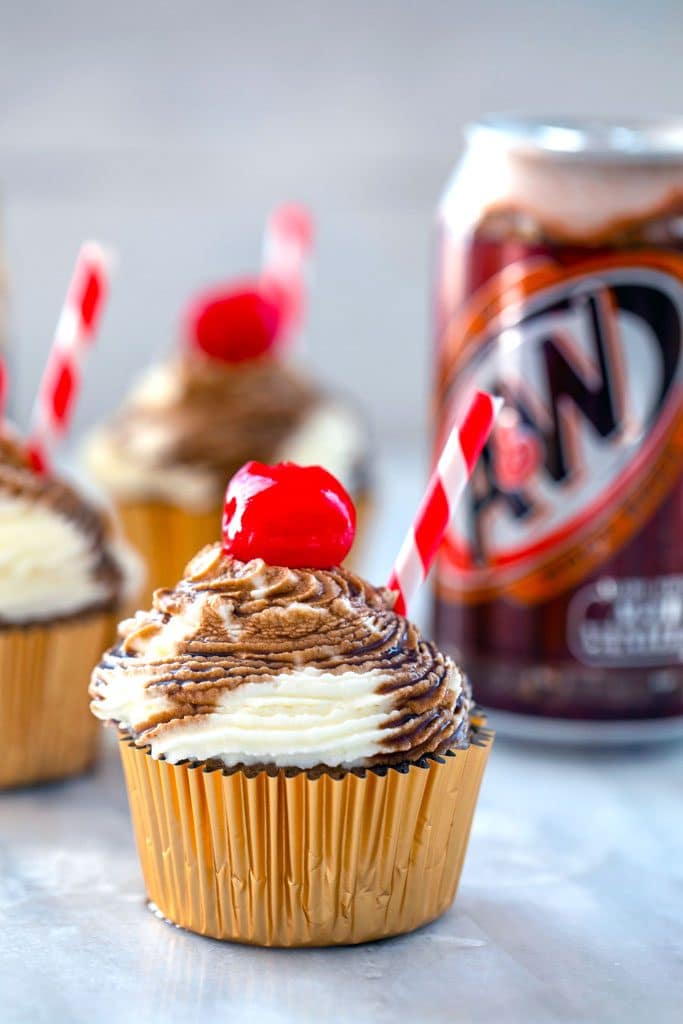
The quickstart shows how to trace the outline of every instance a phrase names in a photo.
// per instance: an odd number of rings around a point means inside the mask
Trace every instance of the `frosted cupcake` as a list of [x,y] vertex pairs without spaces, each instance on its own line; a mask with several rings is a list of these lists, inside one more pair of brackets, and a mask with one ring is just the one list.
[[[115,502],[130,540],[147,558],[150,589],[174,584],[197,549],[217,539],[225,483],[248,458],[272,463],[283,460],[322,464],[343,481],[363,514],[368,501],[368,440],[366,423],[354,405],[326,391],[290,360],[288,343],[301,315],[301,296],[293,298],[274,272],[257,279],[200,295],[192,301],[183,320],[179,349],[167,362],[148,371],[137,384],[117,415],[93,435],[86,454],[89,470]],[[297,220],[289,230],[305,231]]]
[[111,635],[134,580],[136,560],[117,537],[106,515],[79,495],[71,486],[51,475],[35,473],[20,441],[4,425],[0,433],[0,690],[2,713],[0,717],[0,787],[6,787],[65,777],[85,770],[95,758],[97,737],[88,709],[88,680],[93,660]]
[[393,609],[395,594],[373,586],[340,565],[353,540],[355,511],[347,493],[333,477],[317,467],[249,465],[239,472],[228,487],[222,543],[207,546],[188,564],[184,578],[173,588],[156,592],[152,608],[121,624],[119,643],[102,658],[91,679],[92,712],[118,727],[136,837],[149,898],[160,914],[177,924],[206,935],[248,943],[286,946],[357,943],[411,930],[441,915],[454,899],[490,737],[473,723],[470,691],[460,669]]

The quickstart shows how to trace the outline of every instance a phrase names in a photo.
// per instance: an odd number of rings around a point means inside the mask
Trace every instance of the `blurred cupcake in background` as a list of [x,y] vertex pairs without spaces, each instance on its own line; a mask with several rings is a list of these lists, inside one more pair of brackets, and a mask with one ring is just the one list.
[[[53,444],[67,429],[78,388],[80,361],[93,336],[105,291],[106,273],[99,249],[89,245],[82,249],[41,386],[33,424],[26,442],[0,415],[0,707],[0,788],[65,777],[85,770],[96,754],[97,731],[92,728],[87,689],[92,662],[114,631],[116,621],[127,608],[132,594],[140,585],[140,561],[124,543],[107,513],[86,499],[50,469]],[[0,406],[4,395],[5,375],[0,365]]]
[[87,501],[69,485],[51,474],[36,472],[19,440],[4,427],[0,436],[0,700],[3,708],[0,718],[0,786],[8,787],[68,776],[86,769],[95,758],[97,737],[88,708],[87,686],[93,660],[112,634],[130,591],[137,584],[135,559],[116,534],[115,527],[104,512]]
[[147,560],[149,589],[173,585],[197,550],[217,539],[225,481],[248,459],[269,462],[289,460],[304,464],[320,464],[332,472],[350,490],[362,521],[369,501],[369,442],[366,421],[352,403],[326,390],[293,363],[291,348],[302,322],[305,299],[305,267],[311,246],[312,226],[305,210],[288,205],[275,211],[268,226],[263,272],[258,276],[202,293],[191,301],[183,318],[179,349],[163,364],[145,373],[114,418],[95,432],[85,452],[90,472],[116,503],[129,538]]

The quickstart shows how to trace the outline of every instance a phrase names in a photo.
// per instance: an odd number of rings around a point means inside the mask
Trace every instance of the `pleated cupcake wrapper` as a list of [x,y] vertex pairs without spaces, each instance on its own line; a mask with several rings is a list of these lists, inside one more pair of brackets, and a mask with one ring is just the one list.
[[79,773],[89,767],[96,755],[98,739],[98,724],[89,711],[88,685],[93,665],[97,663],[114,630],[114,617],[108,612],[53,624],[0,629],[0,787],[4,788],[60,778]]
[[468,748],[404,771],[348,773],[337,779],[325,774],[312,780],[305,774],[225,772],[187,763],[176,765],[155,759],[125,736],[120,744],[137,844],[148,896],[162,916],[184,928],[216,938],[266,946],[314,946],[358,943],[410,931],[443,914],[455,897],[478,793],[493,734],[482,730]]
[[[147,574],[144,602],[157,587],[173,587],[182,578],[186,565],[202,547],[221,539],[222,506],[217,506],[209,512],[195,512],[159,502],[123,502],[118,505],[118,510],[127,538],[146,560]],[[356,502],[357,518],[356,541],[348,563],[353,565],[354,554],[358,549],[370,511],[370,498],[362,497]]]

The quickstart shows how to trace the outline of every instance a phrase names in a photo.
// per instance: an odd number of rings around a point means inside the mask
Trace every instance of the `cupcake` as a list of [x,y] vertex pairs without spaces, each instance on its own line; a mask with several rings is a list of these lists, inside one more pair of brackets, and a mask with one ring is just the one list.
[[[144,374],[113,419],[93,434],[86,453],[89,471],[115,502],[130,540],[143,553],[148,563],[150,589],[174,584],[197,549],[220,538],[217,532],[225,483],[246,460],[320,463],[336,475],[354,497],[360,515],[364,514],[369,498],[368,438],[366,422],[352,403],[326,390],[292,362],[290,341],[298,326],[301,310],[301,286],[283,285],[275,270],[256,279],[199,295],[190,304],[182,322],[179,348],[167,361]],[[306,231],[298,221],[288,230]]]
[[20,440],[4,424],[0,433],[0,688],[3,713],[0,717],[0,788],[65,777],[83,771],[94,761],[98,734],[88,710],[88,682],[93,660],[112,636],[134,578],[135,558],[117,537],[108,516],[52,474],[35,472]]
[[149,900],[159,915],[180,926],[216,938],[268,946],[305,946],[359,943],[412,930],[443,914],[454,899],[491,736],[474,719],[469,686],[458,667],[394,609],[395,593],[370,584],[340,564],[354,539],[354,507],[341,484],[321,468],[249,463],[232,480],[226,496],[222,542],[209,545],[196,555],[175,587],[155,592],[152,609],[120,624],[118,644],[104,655],[91,678],[92,711],[117,727],[139,854]]

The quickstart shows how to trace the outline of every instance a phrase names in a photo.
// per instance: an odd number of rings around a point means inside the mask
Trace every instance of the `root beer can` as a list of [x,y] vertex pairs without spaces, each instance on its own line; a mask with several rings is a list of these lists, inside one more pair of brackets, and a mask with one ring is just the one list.
[[489,119],[470,129],[465,153],[440,206],[436,294],[436,444],[438,448],[474,387],[502,395],[504,407],[443,547],[436,574],[435,625],[436,639],[465,665],[482,705],[494,710],[493,723],[518,733],[579,739],[593,734],[627,740],[683,733],[683,121],[633,124],[543,123],[529,119]]

